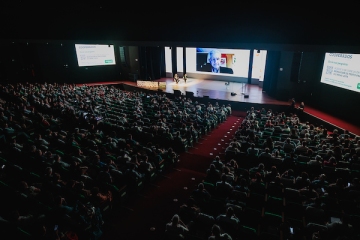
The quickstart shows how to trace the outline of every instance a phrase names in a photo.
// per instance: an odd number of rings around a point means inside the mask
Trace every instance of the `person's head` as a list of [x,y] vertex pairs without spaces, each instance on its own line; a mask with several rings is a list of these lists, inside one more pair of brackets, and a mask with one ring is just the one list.
[[174,227],[175,226],[179,223],[180,220],[179,215],[176,214],[172,217],[171,221]]
[[309,176],[307,172],[303,172],[301,173],[301,177],[304,181],[305,180],[309,179]]
[[232,207],[228,207],[226,211],[226,215],[229,217],[233,216],[234,215],[234,211]]
[[320,155],[316,155],[315,158],[315,160],[319,161],[317,162],[322,162],[322,157]]
[[220,236],[221,232],[221,230],[219,226],[215,224],[214,224],[212,228],[212,235],[218,237]]
[[320,182],[321,181],[325,181],[326,179],[326,175],[325,174],[321,174],[319,177]]
[[217,50],[211,50],[208,54],[208,61],[211,65],[213,70],[219,70],[220,68],[221,53]]
[[259,171],[260,170],[264,170],[265,169],[265,165],[262,163],[261,162],[258,166]]

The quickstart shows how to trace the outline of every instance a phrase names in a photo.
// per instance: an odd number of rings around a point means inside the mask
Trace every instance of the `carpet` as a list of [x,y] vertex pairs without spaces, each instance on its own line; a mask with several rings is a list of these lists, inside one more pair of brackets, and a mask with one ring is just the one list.
[[160,174],[154,183],[149,184],[137,195],[129,198],[127,202],[120,207],[118,211],[108,218],[108,228],[104,230],[104,234],[103,239],[109,240],[114,239],[124,239],[128,240],[137,239],[162,239],[165,231],[165,227],[173,215],[179,212],[179,208],[190,197],[191,193],[196,187],[205,177],[206,170],[216,155],[222,157],[227,146],[241,121],[240,117],[234,116],[229,116],[226,121],[220,124],[212,131],[186,152],[180,154],[180,162],[175,166],[168,169],[163,173]]

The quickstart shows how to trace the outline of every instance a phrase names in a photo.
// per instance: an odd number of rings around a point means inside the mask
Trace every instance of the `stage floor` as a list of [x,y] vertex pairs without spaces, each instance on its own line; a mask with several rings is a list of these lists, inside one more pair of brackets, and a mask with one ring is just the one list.
[[[225,85],[226,82],[222,81],[208,80],[200,79],[188,78],[186,84],[182,78],[179,83],[174,82],[172,78],[163,78],[157,81],[162,82],[166,82],[166,89],[162,89],[167,93],[174,93],[174,90],[180,90],[184,95],[188,92],[193,92],[195,97],[199,97],[208,96],[212,99],[218,99],[230,101],[242,102],[266,104],[287,105],[290,103],[286,101],[279,101],[273,98],[268,96],[266,92],[263,92],[262,88],[257,85],[254,85],[242,83],[230,82],[229,85]],[[136,82],[123,82],[126,84],[136,86]],[[245,98],[244,93],[248,94],[249,98]],[[236,93],[236,95],[232,96],[231,93]],[[147,88],[145,89],[152,90],[151,88]]]

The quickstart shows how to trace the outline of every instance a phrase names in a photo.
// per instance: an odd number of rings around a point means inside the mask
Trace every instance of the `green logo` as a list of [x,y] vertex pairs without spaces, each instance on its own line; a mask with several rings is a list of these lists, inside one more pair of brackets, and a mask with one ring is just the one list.
[[105,63],[113,63],[113,60],[105,60]]
[[357,89],[360,89],[360,83],[357,84]]

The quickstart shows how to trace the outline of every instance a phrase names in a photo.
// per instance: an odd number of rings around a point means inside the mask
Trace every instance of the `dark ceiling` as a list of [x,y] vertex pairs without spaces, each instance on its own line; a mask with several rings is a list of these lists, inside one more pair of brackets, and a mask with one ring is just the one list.
[[193,5],[183,6],[183,2],[163,2],[152,4],[138,2],[127,2],[106,0],[102,1],[53,1],[37,3],[33,1],[6,0],[1,2],[0,19],[2,27],[2,38],[10,40],[16,39],[37,40],[104,41],[121,41],[129,44],[138,42],[158,44],[169,44],[189,46],[202,44],[228,47],[255,46],[300,46],[304,47],[319,46],[331,49],[333,46],[358,51],[360,40],[356,24],[359,22],[352,6],[346,6],[346,13],[338,6],[331,6],[329,10],[323,9],[323,5],[315,7],[311,5],[280,5],[270,4],[263,1],[256,1],[251,3],[237,2],[217,2],[214,6],[211,1],[205,6]]

